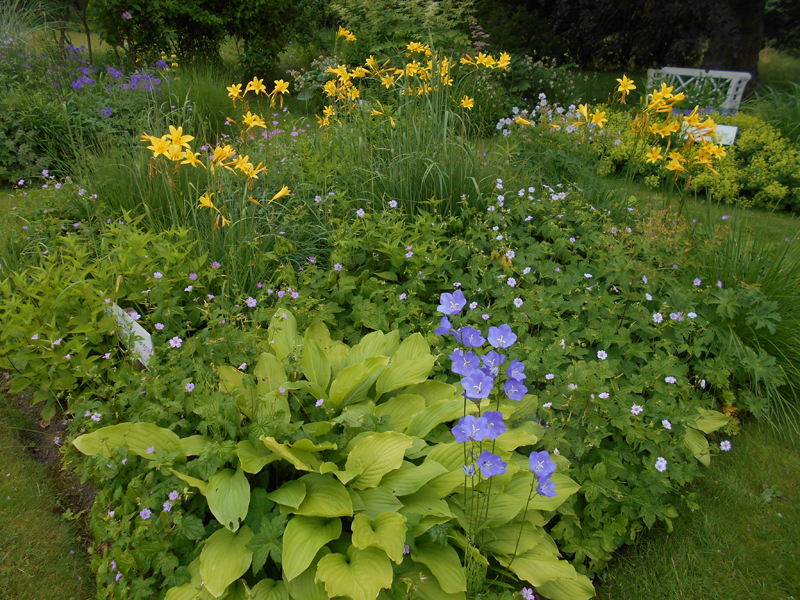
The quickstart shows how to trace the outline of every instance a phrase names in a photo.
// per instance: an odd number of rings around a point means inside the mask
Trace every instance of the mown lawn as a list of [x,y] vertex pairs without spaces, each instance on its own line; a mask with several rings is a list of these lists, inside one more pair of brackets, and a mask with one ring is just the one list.
[[683,600],[688,599],[751,600],[791,600],[800,597],[800,447],[797,438],[787,438],[788,431],[777,432],[768,425],[750,422],[743,426],[741,434],[733,438],[733,451],[714,460],[705,477],[691,489],[700,495],[698,512],[683,515],[676,522],[671,534],[662,525],[641,536],[636,544],[620,551],[597,585],[600,600]]

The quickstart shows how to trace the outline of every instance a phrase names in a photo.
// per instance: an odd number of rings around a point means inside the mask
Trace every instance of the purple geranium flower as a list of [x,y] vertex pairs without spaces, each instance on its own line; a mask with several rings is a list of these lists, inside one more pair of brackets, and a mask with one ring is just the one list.
[[481,441],[485,439],[489,436],[489,431],[487,422],[484,417],[475,417],[471,415],[466,415],[461,418],[456,426],[451,430],[455,438],[458,443],[464,443],[468,441]]
[[487,450],[484,450],[478,458],[476,462],[482,475],[486,478],[505,473],[506,469],[507,463],[498,456],[493,454]]
[[457,289],[453,294],[445,293],[441,295],[439,308],[436,311],[446,315],[453,315],[459,313],[467,303],[462,291]]
[[461,382],[464,388],[467,397],[473,399],[482,399],[488,397],[494,384],[493,378],[478,370],[474,370],[469,376],[462,378]]
[[506,348],[512,345],[517,340],[517,336],[514,334],[509,325],[504,324],[499,327],[490,327],[488,338],[489,343],[495,348]]

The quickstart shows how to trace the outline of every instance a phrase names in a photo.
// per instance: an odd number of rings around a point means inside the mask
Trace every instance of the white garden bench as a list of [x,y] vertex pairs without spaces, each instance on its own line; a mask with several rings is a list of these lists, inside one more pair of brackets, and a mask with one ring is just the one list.
[[721,81],[729,82],[725,101],[715,108],[722,110],[738,110],[747,84],[753,76],[747,72],[712,70],[706,71],[702,69],[671,67],[665,67],[661,69],[648,69],[648,90],[664,82],[675,87],[672,93],[687,92],[693,88],[711,84],[713,92],[722,92]]

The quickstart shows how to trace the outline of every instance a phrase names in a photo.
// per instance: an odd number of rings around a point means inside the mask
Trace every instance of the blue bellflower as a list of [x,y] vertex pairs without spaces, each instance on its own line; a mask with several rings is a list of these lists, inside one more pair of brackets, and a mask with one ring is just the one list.
[[468,376],[473,371],[479,368],[480,364],[480,360],[478,356],[471,351],[465,354],[461,349],[456,349],[450,357],[452,361],[452,369],[454,373],[464,376]]
[[552,481],[548,479],[543,479],[545,480],[540,480],[537,486],[537,492],[542,496],[550,498],[555,497],[557,494],[555,490],[555,485]]
[[489,434],[488,423],[484,417],[475,417],[471,415],[465,415],[459,421],[457,425],[452,428],[452,432],[455,438],[458,443],[464,443],[468,441],[483,441]]
[[511,362],[507,372],[508,377],[520,382],[524,380],[526,376],[524,372],[525,364],[516,359]]
[[461,329],[461,340],[464,345],[471,348],[476,347],[481,347],[487,341],[481,336],[481,332],[471,327],[468,326]]
[[502,412],[498,411],[486,411],[483,416],[486,422],[489,433],[487,437],[490,439],[494,440],[506,431],[506,428],[503,419]]
[[504,363],[505,355],[501,355],[494,351],[491,351],[482,356],[484,366],[481,371],[494,378],[499,377],[500,366]]
[[437,309],[437,311],[445,315],[454,315],[459,313],[467,303],[462,291],[457,289],[453,294],[443,293],[440,298],[440,305]]
[[466,377],[462,378],[461,382],[465,390],[465,395],[473,400],[487,398],[489,395],[494,384],[494,379],[479,370],[475,370]]
[[532,452],[529,457],[530,466],[533,472],[537,477],[540,480],[549,478],[556,470],[556,465],[550,458],[548,451],[542,451],[540,452]]
[[478,458],[476,462],[481,473],[486,479],[496,475],[502,474],[506,472],[507,463],[498,456],[493,454],[487,450],[484,450]]
[[517,336],[514,334],[509,325],[504,324],[499,327],[490,327],[488,338],[490,344],[495,348],[506,348],[512,345],[517,340]]
[[517,401],[521,401],[527,392],[528,390],[522,383],[513,379],[510,379],[505,382],[504,388],[505,392],[509,399]]

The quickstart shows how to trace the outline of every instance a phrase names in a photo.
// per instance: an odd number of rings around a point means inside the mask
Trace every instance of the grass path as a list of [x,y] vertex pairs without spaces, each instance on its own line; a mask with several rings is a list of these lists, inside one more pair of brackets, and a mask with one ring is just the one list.
[[94,580],[85,551],[81,548],[80,537],[75,529],[62,515],[64,509],[46,467],[33,459],[16,433],[36,426],[13,411],[4,392],[0,391],[0,600],[88,600],[95,597]]
[[644,534],[636,544],[620,551],[597,585],[600,600],[679,600],[694,599],[717,600],[797,600],[800,596],[800,445],[796,439],[782,437],[768,426],[752,422],[743,425],[742,433],[733,439],[733,451],[714,460],[705,477],[692,488],[700,497],[700,510],[677,518],[672,534],[662,526]]

